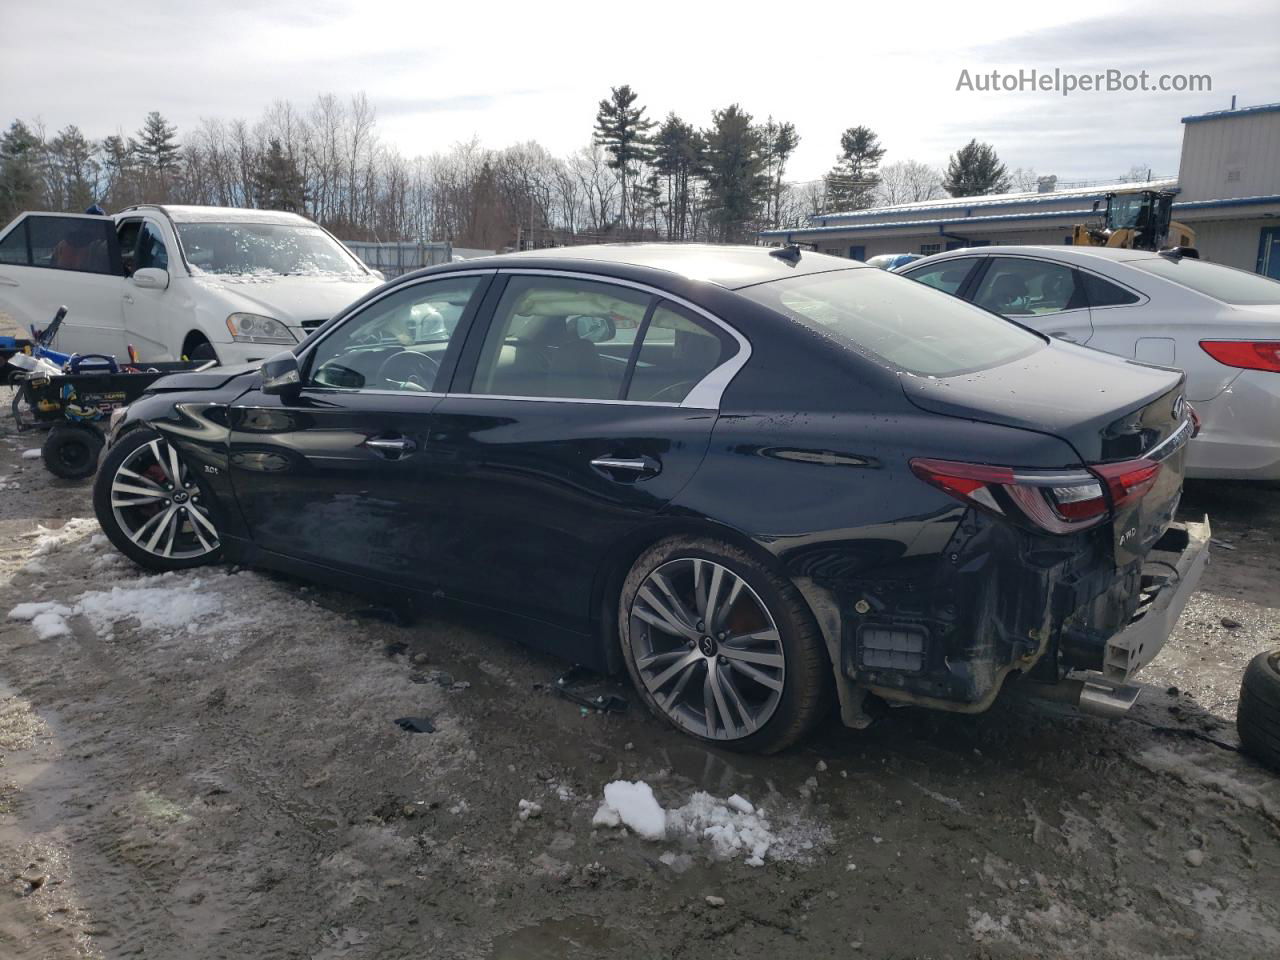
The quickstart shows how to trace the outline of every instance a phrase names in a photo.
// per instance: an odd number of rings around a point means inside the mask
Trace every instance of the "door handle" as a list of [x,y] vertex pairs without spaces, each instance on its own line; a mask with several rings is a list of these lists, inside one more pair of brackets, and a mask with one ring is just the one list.
[[1076,343],[1078,342],[1073,336],[1066,331],[1054,331],[1049,334],[1051,337],[1062,340],[1067,342]]
[[403,437],[393,438],[379,438],[371,437],[366,439],[365,445],[380,453],[401,455],[410,453],[416,450],[416,445],[411,439]]
[[649,457],[628,458],[612,457],[598,457],[590,461],[592,466],[605,471],[622,471],[647,475],[653,475],[660,472],[661,466],[657,460]]

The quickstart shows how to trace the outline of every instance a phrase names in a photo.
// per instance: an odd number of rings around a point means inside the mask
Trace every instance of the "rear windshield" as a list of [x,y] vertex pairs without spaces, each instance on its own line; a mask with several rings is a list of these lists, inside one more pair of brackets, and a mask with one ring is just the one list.
[[1230,304],[1243,305],[1280,304],[1280,282],[1246,271],[1189,258],[1154,257],[1156,258],[1128,261],[1128,265],[1182,285],[1198,292]]
[[999,365],[1026,355],[1046,344],[1044,339],[996,315],[918,282],[880,270],[863,268],[791,277],[737,290],[740,294],[782,313],[819,332],[874,357],[896,369],[923,376],[946,377]]

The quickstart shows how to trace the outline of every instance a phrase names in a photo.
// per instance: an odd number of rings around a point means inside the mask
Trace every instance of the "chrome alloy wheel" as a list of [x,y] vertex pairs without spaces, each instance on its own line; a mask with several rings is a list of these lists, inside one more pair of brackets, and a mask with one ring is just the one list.
[[219,538],[194,477],[179,457],[176,450],[162,439],[157,438],[140,446],[125,458],[117,468],[111,482],[110,502],[114,517],[123,532],[137,547],[158,557],[173,559],[193,559],[215,552],[219,546]]
[[705,559],[677,558],[664,563],[648,575],[635,595],[629,615],[629,645],[637,671],[652,698],[672,721],[690,732],[709,739],[734,740],[749,736],[770,720],[779,705],[785,678],[785,652],[776,622],[759,595],[741,577],[719,563]]

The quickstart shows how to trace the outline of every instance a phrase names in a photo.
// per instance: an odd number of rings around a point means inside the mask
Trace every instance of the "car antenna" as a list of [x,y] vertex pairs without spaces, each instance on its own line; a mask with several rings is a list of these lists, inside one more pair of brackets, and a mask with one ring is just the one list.
[[780,248],[769,251],[769,255],[784,261],[793,266],[798,263],[801,257],[801,250],[798,244],[794,243],[790,243]]

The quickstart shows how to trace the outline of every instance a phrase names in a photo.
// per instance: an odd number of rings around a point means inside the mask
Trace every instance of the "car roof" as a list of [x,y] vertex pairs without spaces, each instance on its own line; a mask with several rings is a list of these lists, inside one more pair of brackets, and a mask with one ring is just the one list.
[[554,248],[499,255],[464,262],[470,268],[544,267],[558,269],[571,269],[576,265],[614,264],[621,266],[663,271],[689,280],[709,282],[728,289],[735,289],[801,274],[865,268],[864,264],[844,258],[799,250],[799,259],[794,262],[775,255],[782,249],[759,246],[682,243],[616,243]]
[[131,210],[153,209],[160,210],[176,223],[217,222],[249,222],[267,224],[314,226],[311,221],[298,214],[282,211],[212,206],[156,204],[137,204],[119,212],[124,213]]
[[1158,258],[1161,254],[1151,251],[1116,248],[1063,245],[994,245],[990,246],[962,248],[929,256],[909,264],[913,271],[924,265],[965,256],[988,255],[1034,256],[1074,263],[1083,267],[1103,261],[1122,262]]

